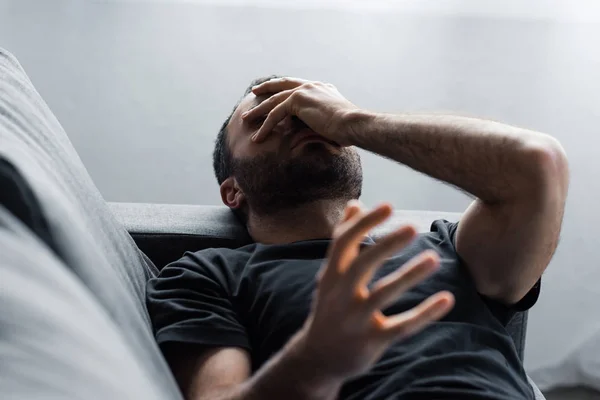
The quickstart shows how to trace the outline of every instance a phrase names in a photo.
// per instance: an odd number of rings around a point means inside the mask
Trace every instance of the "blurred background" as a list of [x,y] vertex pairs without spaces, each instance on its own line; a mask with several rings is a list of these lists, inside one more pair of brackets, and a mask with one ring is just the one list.
[[[560,247],[544,278],[541,299],[530,313],[525,362],[526,370],[550,398],[600,398],[600,371],[600,267],[597,259],[600,185],[600,2],[594,0],[428,1],[277,0],[199,1],[118,1],[0,0],[0,46],[14,53],[64,127],[102,194],[109,201],[208,204],[220,204],[218,188],[212,172],[211,151],[218,128],[253,78],[274,73],[332,82],[346,97],[363,108],[388,112],[421,111],[450,112],[493,119],[545,132],[560,139],[570,158],[572,180]],[[363,201],[369,205],[385,200],[402,209],[463,211],[470,199],[454,189],[379,157],[363,153],[365,180]],[[586,388],[579,397],[564,390],[550,391],[562,387]]]

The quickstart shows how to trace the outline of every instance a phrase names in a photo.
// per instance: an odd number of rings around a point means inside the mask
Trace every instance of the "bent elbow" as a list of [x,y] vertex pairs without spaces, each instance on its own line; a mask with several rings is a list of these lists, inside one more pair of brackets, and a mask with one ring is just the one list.
[[557,189],[565,197],[569,183],[569,167],[566,153],[559,141],[552,137],[545,135],[542,140],[537,140],[526,145],[526,157],[532,169],[535,180],[541,185],[537,185],[537,189],[546,189],[550,188]]

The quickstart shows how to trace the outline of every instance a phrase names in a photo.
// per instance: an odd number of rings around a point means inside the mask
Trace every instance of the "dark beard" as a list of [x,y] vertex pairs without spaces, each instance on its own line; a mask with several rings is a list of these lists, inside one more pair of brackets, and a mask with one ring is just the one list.
[[308,143],[305,148],[306,152],[301,156],[280,161],[275,153],[269,153],[250,159],[235,159],[233,163],[233,174],[245,195],[249,208],[259,215],[270,215],[295,208],[299,206],[319,200],[331,200],[338,199],[344,203],[352,199],[357,199],[361,196],[362,184],[362,169],[359,155],[354,149],[342,148],[340,153],[333,154],[320,143]]

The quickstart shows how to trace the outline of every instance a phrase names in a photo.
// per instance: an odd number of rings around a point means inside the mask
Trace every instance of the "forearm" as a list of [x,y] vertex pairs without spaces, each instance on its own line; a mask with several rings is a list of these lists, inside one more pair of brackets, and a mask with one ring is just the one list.
[[489,203],[506,201],[523,194],[525,190],[534,189],[536,183],[544,184],[543,180],[548,168],[557,158],[555,153],[561,148],[554,139],[549,136],[495,122],[464,117],[440,115],[399,115],[379,114],[360,111],[350,117],[352,141],[356,146],[394,160],[432,177],[452,184]]
[[274,399],[299,400],[330,400],[335,398],[341,385],[340,381],[326,378],[319,373],[318,364],[311,360],[305,359],[301,348],[298,344],[299,335],[295,335],[282,350],[275,355],[265,364],[248,380],[239,386],[219,395],[210,394],[210,400],[251,400]]

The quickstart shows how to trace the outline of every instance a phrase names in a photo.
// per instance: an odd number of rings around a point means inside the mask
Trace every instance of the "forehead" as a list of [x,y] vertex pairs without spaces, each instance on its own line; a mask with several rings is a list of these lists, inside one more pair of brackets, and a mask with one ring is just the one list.
[[250,92],[242,98],[236,109],[234,113],[238,116],[245,111],[248,110],[264,101],[268,96],[261,96],[257,97],[254,93]]
[[248,93],[240,102],[237,107],[232,114],[229,122],[227,128],[229,139],[230,145],[234,145],[236,140],[244,131],[248,129],[244,124],[240,114],[256,106],[270,96],[265,95],[257,97],[254,93]]

